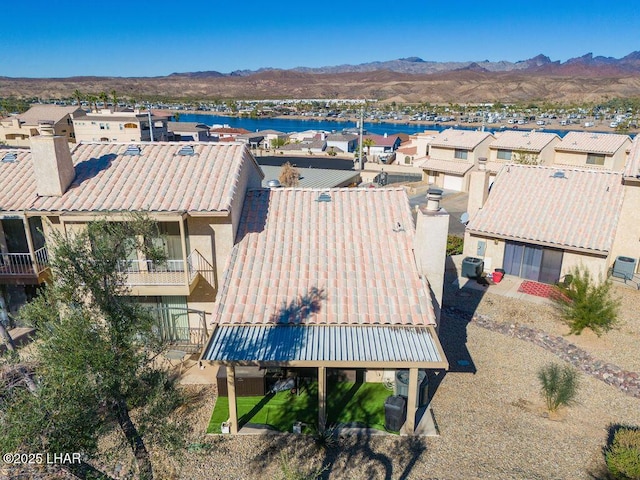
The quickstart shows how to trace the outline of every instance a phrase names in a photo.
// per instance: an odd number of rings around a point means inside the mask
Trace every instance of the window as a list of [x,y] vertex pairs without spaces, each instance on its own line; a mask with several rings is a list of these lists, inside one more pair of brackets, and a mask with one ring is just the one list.
[[497,154],[497,158],[503,160],[511,160],[512,156],[512,151],[510,150],[498,149]]
[[130,128],[134,129],[138,128],[136,124],[134,123],[125,123],[124,126],[125,129],[129,129]]
[[466,150],[459,149],[455,149],[455,158],[458,159],[467,159],[468,151]]
[[588,153],[587,155],[587,159],[586,163],[592,165],[604,165],[605,156],[604,154],[600,154]]

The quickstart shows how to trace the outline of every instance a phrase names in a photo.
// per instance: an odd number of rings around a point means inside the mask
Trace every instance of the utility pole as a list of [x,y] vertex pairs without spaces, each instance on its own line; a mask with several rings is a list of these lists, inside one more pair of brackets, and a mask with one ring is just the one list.
[[149,104],[147,104],[148,114],[149,125],[150,131],[150,141],[152,142],[154,141],[153,126],[152,122],[151,109]]
[[364,104],[361,109],[360,121],[359,130],[359,168],[361,172],[364,169],[363,162],[363,131],[364,109]]

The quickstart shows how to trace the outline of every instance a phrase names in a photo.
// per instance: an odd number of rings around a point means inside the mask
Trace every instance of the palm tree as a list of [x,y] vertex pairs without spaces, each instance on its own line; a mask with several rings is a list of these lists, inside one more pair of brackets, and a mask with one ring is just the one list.
[[117,93],[115,89],[112,89],[110,93],[111,93],[111,95],[113,103],[113,111],[115,112],[117,108],[117,103],[118,99],[117,97]]
[[363,146],[367,148],[367,156],[370,156],[370,148],[375,145],[375,141],[371,138],[367,138],[363,140]]
[[83,97],[84,97],[82,93],[77,89],[76,89],[73,94],[77,102],[79,108],[81,108],[81,105]]
[[106,109],[107,107],[108,98],[108,94],[104,91],[101,91],[99,95],[100,100],[103,102],[103,108]]
[[93,111],[97,112],[97,105],[98,97],[95,95],[88,95],[86,96],[87,102],[88,102],[90,107],[93,106]]

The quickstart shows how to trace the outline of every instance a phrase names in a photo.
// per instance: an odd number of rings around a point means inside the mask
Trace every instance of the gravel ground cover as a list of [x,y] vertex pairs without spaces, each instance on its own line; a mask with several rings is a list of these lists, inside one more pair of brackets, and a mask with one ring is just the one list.
[[[614,290],[622,299],[622,321],[619,328],[599,338],[589,332],[567,336],[568,328],[559,321],[553,307],[494,295],[489,292],[461,292],[447,285],[444,310],[440,335],[451,366],[449,373],[432,379],[433,399],[431,405],[441,435],[437,437],[413,438],[390,436],[350,436],[339,438],[336,448],[320,449],[309,436],[280,435],[258,436],[206,436],[205,432],[216,398],[215,386],[186,386],[191,397],[191,408],[180,413],[195,427],[186,452],[168,456],[154,452],[157,478],[194,479],[283,479],[283,461],[290,469],[307,474],[321,472],[320,478],[345,479],[605,479],[602,449],[606,444],[610,427],[620,424],[640,425],[640,400],[590,375],[581,374],[578,403],[551,416],[545,412],[536,374],[541,365],[554,361],[563,363],[555,354],[530,342],[483,328],[458,312],[477,313],[496,322],[529,326],[566,339],[598,359],[640,373],[640,361],[637,350],[640,321],[636,316],[640,306],[640,295],[633,290],[618,287]],[[99,462],[120,478],[126,478],[131,462],[130,456],[105,453]],[[105,447],[113,446],[113,439],[107,439]]]

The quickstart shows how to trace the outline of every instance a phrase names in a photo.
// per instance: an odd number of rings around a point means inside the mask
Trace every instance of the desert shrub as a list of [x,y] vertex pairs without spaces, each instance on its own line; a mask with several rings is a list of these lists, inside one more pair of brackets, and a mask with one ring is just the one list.
[[451,255],[455,255],[462,254],[463,248],[464,238],[453,235],[448,235],[447,240],[446,254],[447,256]]
[[544,366],[538,371],[538,375],[541,385],[541,392],[545,400],[547,408],[549,412],[554,412],[561,406],[567,406],[573,403],[578,391],[578,374],[575,369],[568,365],[562,366],[555,363],[551,363]]
[[619,479],[640,479],[640,431],[638,428],[626,427],[622,427],[615,432],[611,446],[605,451],[605,458],[608,470],[610,474]]
[[576,267],[571,274],[573,278],[569,286],[557,286],[558,292],[553,298],[560,311],[563,319],[568,325],[572,334],[580,334],[584,328],[589,328],[599,336],[614,327],[618,320],[618,316],[620,301],[612,296],[612,284],[610,280],[598,282],[593,279],[588,270],[583,267]]
[[296,187],[299,185],[299,181],[300,175],[298,169],[289,162],[287,162],[282,165],[281,170],[279,177],[279,181],[283,187]]

